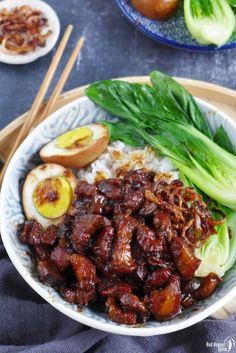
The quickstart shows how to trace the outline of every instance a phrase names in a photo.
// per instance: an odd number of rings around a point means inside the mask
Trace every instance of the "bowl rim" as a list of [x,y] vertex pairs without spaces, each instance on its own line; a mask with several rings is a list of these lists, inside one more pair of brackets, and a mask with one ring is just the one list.
[[[209,52],[209,53],[236,48],[236,41],[230,42],[227,43],[219,47],[212,45],[201,45],[195,44],[197,45],[181,44],[174,40],[168,39],[156,33],[154,33],[146,28],[146,26],[139,22],[136,22],[127,9],[126,4],[127,6],[130,1],[128,0],[123,6],[122,1],[123,0],[116,0],[116,2],[119,8],[131,25],[133,25],[137,30],[145,35],[155,41],[163,44],[167,46],[181,50],[196,52]],[[134,11],[138,12],[137,10]]]
[[36,50],[23,55],[18,54],[14,55],[2,52],[0,52],[0,62],[7,64],[16,65],[20,65],[27,64],[33,62],[42,57],[48,54],[55,46],[60,34],[60,22],[58,16],[53,8],[47,3],[43,1],[39,0],[5,0],[0,2],[0,10],[6,7],[6,8],[10,9],[24,5],[28,5],[32,7],[40,8],[46,15],[46,17],[54,23],[52,38],[46,42],[46,46],[41,48],[41,47],[36,48]]
[[[78,322],[103,331],[116,334],[135,336],[151,336],[165,334],[181,330],[197,323],[208,317],[223,306],[236,295],[236,286],[230,289],[225,296],[221,298],[202,311],[197,313],[192,317],[185,319],[182,321],[167,326],[149,327],[132,327],[126,325],[116,324],[110,321],[104,322],[99,321],[95,318],[89,317],[84,315],[83,312],[77,312],[67,307],[62,303],[55,301],[51,296],[48,296],[48,292],[51,288],[47,286],[41,287],[39,283],[28,273],[26,269],[15,255],[15,251],[11,246],[8,236],[7,224],[2,216],[4,213],[2,198],[5,197],[5,190],[7,186],[10,174],[13,172],[15,162],[21,155],[23,149],[37,134],[38,129],[44,125],[49,124],[59,113],[61,114],[68,109],[76,104],[81,104],[90,99],[85,96],[83,96],[65,105],[52,114],[35,129],[29,134],[16,151],[11,160],[6,171],[3,181],[0,198],[0,213],[1,217],[0,228],[3,243],[8,255],[16,269],[27,283],[45,300],[55,308],[64,314]],[[197,97],[196,101],[204,106],[209,110],[218,112],[223,118],[229,120],[234,126],[236,131],[236,123],[223,112],[214,106]]]

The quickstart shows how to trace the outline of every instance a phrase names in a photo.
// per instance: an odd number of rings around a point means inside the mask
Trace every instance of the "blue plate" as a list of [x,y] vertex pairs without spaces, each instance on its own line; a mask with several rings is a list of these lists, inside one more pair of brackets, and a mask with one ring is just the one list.
[[176,14],[167,21],[161,21],[151,20],[141,15],[132,5],[130,0],[116,0],[119,7],[123,13],[130,23],[134,25],[137,29],[146,35],[154,40],[162,43],[166,45],[181,49],[195,51],[200,51],[211,52],[228,49],[236,48],[236,41],[229,42],[221,47],[217,47],[212,45],[208,46],[201,45],[194,40],[191,36],[186,26],[183,15],[183,9],[180,7]]

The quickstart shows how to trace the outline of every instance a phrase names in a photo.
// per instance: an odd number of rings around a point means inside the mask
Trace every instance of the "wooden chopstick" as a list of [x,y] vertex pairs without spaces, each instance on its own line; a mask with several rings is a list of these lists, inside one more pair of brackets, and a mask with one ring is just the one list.
[[83,45],[85,40],[83,36],[82,35],[78,41],[66,65],[58,82],[55,88],[48,101],[46,106],[41,115],[37,120],[37,124],[38,124],[43,121],[46,117],[50,115],[54,107],[56,102],[60,95],[69,76],[71,72],[77,58]]
[[60,61],[73,29],[73,25],[69,25],[66,30],[61,41],[54,57],[53,58],[42,84],[34,101],[28,116],[24,123],[16,140],[10,152],[6,161],[5,162],[0,175],[0,186],[3,179],[4,174],[13,155],[20,144],[27,135],[33,123],[36,118],[41,106],[52,80]]

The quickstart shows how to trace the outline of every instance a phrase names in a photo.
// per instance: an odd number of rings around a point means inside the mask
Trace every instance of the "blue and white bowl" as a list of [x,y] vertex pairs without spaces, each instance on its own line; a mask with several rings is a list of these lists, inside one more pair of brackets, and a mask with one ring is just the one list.
[[228,49],[236,48],[236,41],[231,41],[220,47],[217,47],[213,45],[202,45],[197,42],[191,35],[188,30],[185,23],[182,6],[181,5],[179,9],[175,15],[169,19],[165,21],[161,21],[153,20],[147,18],[141,15],[132,5],[131,0],[116,0],[117,4],[124,15],[133,26],[138,30],[154,40],[162,43],[166,45],[180,49],[194,51],[211,52]]
[[[232,268],[226,275],[223,282],[219,286],[216,291],[209,299],[198,302],[195,306],[185,311],[179,316],[169,321],[159,323],[155,321],[151,321],[143,326],[131,327],[124,325],[120,325],[110,321],[106,315],[94,311],[86,307],[82,312],[78,312],[77,307],[64,301],[58,293],[53,289],[41,283],[38,278],[36,272],[35,267],[27,252],[28,248],[18,241],[16,225],[20,223],[24,220],[21,198],[21,185],[27,173],[34,167],[40,163],[38,152],[40,148],[58,135],[63,133],[70,129],[102,119],[107,119],[109,115],[93,103],[87,97],[82,97],[63,107],[53,114],[33,131],[29,135],[20,146],[14,155],[9,165],[4,178],[1,193],[0,216],[1,214],[1,234],[4,245],[11,260],[18,271],[25,280],[37,293],[58,310],[74,320],[89,326],[105,331],[118,334],[138,336],[148,336],[162,334],[180,330],[196,323],[202,320],[210,315],[220,308],[236,295],[236,267]],[[234,143],[236,148],[236,125],[224,114],[208,104],[198,100],[199,105],[205,113],[210,123],[211,127],[215,130],[218,125],[223,124],[231,139]]]

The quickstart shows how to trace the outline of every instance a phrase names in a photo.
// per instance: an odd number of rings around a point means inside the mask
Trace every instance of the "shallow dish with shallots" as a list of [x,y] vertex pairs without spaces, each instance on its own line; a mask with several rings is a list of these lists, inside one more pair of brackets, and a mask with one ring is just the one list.
[[25,280],[46,300],[65,314],[80,322],[99,329],[115,333],[144,336],[167,333],[181,329],[202,320],[224,305],[236,292],[236,270],[234,266],[236,255],[236,163],[234,134],[236,127],[225,115],[202,101],[194,99],[186,90],[170,77],[156,71],[149,74],[152,86],[121,81],[99,81],[89,86],[84,97],[65,106],[41,124],[29,135],[16,152],[8,168],[3,182],[1,198],[1,229],[3,241],[11,260]]
[[53,49],[58,39],[60,32],[60,24],[58,16],[50,5],[43,1],[37,0],[6,0],[0,2],[0,62],[15,65],[20,65],[30,63],[47,54]]

